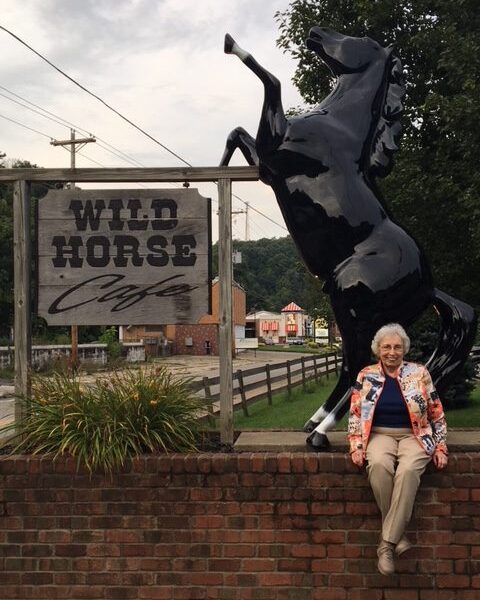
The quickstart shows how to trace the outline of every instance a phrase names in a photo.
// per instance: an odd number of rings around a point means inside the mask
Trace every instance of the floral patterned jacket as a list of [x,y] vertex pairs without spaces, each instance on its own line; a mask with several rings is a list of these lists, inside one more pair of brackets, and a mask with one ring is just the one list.
[[[448,453],[446,442],[447,429],[442,404],[432,382],[429,372],[424,366],[409,362],[403,362],[399,369],[397,379],[406,404],[412,425],[413,433],[428,455],[432,455],[438,452]],[[381,363],[365,367],[359,374],[352,393],[348,434],[350,445],[350,452],[360,449],[365,453],[371,430],[375,408],[385,382],[385,377]]]

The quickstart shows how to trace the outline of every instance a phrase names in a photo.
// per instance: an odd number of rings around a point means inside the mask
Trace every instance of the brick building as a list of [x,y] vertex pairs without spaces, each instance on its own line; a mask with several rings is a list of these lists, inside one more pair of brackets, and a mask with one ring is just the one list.
[[[211,354],[218,355],[219,303],[219,281],[216,277],[212,283],[212,314],[207,314],[200,318],[199,322],[194,324],[135,325],[120,327],[120,338],[122,342],[140,341],[144,343],[147,351],[150,355],[162,354],[163,348],[168,347],[169,353],[186,355],[202,355]],[[246,295],[245,291],[238,283],[234,282],[232,288],[233,308],[232,313],[235,339],[241,339],[245,338]]]

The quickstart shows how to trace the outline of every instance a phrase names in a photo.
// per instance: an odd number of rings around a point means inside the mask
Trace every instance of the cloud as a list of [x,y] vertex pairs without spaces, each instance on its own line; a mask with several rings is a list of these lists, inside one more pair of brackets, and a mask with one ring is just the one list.
[[[281,79],[285,106],[297,105],[301,100],[290,82],[296,65],[274,45],[278,33],[273,14],[288,6],[286,0],[43,0],[2,0],[1,22],[68,73],[187,160],[198,166],[216,165],[222,153],[226,137],[235,126],[242,125],[255,136],[263,98],[263,89],[259,80],[235,57],[223,55],[223,36],[228,31],[264,65]],[[1,62],[0,67],[0,84],[102,138],[148,166],[174,166],[180,162],[128,125],[66,79],[5,33],[0,31]],[[0,149],[9,156],[25,159],[43,166],[68,166],[69,158],[65,150],[50,146],[47,139],[0,119],[1,135]],[[56,138],[68,138],[70,130],[32,113],[0,97],[0,112]],[[259,183],[238,185],[246,199],[279,222],[283,221],[270,189]],[[127,166],[125,162],[90,143],[82,153],[108,166]],[[252,236],[282,235],[286,232],[252,213]],[[78,166],[93,166],[88,159],[77,155]],[[241,155],[235,155],[232,164],[246,164]],[[216,194],[215,186],[205,186],[211,196]]]

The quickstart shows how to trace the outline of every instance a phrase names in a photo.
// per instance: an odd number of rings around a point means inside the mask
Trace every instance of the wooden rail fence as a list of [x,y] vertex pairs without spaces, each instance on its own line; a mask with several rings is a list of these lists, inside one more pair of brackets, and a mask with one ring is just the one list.
[[[241,405],[244,414],[248,416],[248,404],[252,401],[267,397],[271,406],[273,402],[273,394],[286,389],[289,395],[295,386],[301,384],[305,388],[308,381],[312,380],[319,381],[321,377],[329,378],[330,374],[334,373],[338,376],[341,360],[336,351],[325,355],[313,355],[285,361],[281,363],[271,364],[244,370],[239,369],[233,375],[233,399],[234,405]],[[196,381],[191,384],[192,391],[203,393],[208,403],[210,413],[218,412],[218,404],[220,400],[220,393],[219,389],[220,377],[205,377],[200,381]],[[264,377],[257,377],[263,373]]]

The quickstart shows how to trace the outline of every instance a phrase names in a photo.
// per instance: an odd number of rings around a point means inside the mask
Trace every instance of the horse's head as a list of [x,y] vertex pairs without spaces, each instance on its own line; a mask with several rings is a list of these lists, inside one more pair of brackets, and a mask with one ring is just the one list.
[[310,31],[306,43],[307,47],[317,53],[332,71],[336,75],[359,72],[364,71],[369,65],[373,61],[388,57],[390,50],[383,47],[369,37],[358,38],[344,35],[327,28],[319,27],[313,27]]

